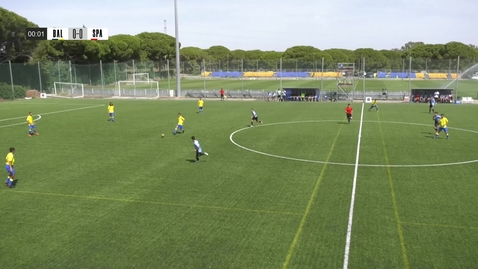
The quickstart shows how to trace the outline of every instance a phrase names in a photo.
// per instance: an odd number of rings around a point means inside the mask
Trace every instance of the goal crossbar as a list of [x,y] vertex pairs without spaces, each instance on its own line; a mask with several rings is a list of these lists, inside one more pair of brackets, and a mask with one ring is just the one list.
[[84,97],[84,84],[78,83],[57,82],[54,82],[54,94],[57,96],[63,96],[73,98],[80,98]]
[[154,96],[159,97],[160,93],[159,82],[157,81],[153,81],[149,80],[151,81],[137,81],[136,80],[134,84],[130,84],[133,82],[131,81],[118,81],[117,83],[119,92],[118,93],[119,96],[136,96],[140,93],[144,92],[145,95],[151,96],[151,92],[154,92]]
[[[132,75],[133,80],[133,84],[137,82],[146,81],[150,81],[149,74],[150,73],[133,73]],[[136,79],[137,75],[139,78],[139,76],[143,76],[147,79],[146,80],[142,79],[138,80]]]

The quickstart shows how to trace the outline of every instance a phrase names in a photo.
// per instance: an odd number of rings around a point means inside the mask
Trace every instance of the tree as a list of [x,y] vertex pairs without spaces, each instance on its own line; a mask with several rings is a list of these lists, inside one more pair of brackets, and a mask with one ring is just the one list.
[[473,58],[476,54],[473,48],[460,42],[450,42],[446,44],[445,45],[445,53],[443,56],[446,58],[456,58],[459,56],[464,59]]
[[207,50],[208,55],[209,55],[215,60],[224,62],[228,60],[230,55],[230,50],[227,48],[223,46],[213,46],[208,49]]
[[207,52],[197,47],[185,47],[180,50],[181,54],[181,59],[187,61],[195,61],[202,62],[202,60],[206,60],[208,57],[209,56]]
[[295,47],[288,48],[283,54],[285,61],[283,59],[283,69],[293,70],[301,68],[299,69],[313,70],[319,68],[316,66],[321,64],[320,62],[323,57],[325,64],[324,69],[335,69],[333,59],[331,55],[316,48],[311,46],[293,46]]
[[324,50],[324,52],[329,54],[332,58],[335,63],[343,63],[354,62],[354,59],[350,59],[350,53],[348,56],[344,51],[343,49],[327,49],[329,50]]
[[0,62],[4,61],[21,62],[28,62],[31,58],[33,52],[38,44],[38,41],[34,41],[26,40],[26,28],[34,28],[38,26],[24,18],[14,13],[0,7]]
[[120,34],[122,35],[116,35],[109,38],[109,44],[110,48],[109,61],[115,60],[121,62],[127,61],[132,59],[139,60],[141,57],[141,40],[139,37],[135,36]]
[[148,59],[154,61],[159,61],[165,59],[171,59],[175,57],[175,38],[163,33],[151,32],[144,32],[136,35],[141,41],[141,52],[142,60]]
[[244,59],[246,55],[246,51],[244,50],[237,49],[239,50],[234,50],[230,52],[231,59],[236,60],[240,60]]
[[424,45],[424,42],[416,42],[410,41],[408,42],[401,47],[401,51],[404,52],[408,51],[414,48],[415,46],[420,45]]
[[[385,69],[397,71],[399,70],[403,70],[405,68],[404,63],[404,58],[402,57],[402,53],[398,50],[380,50],[380,54],[381,53],[389,60],[388,64],[385,68]],[[366,59],[365,63],[366,69],[368,64]]]
[[362,57],[365,57],[366,61],[365,67],[366,71],[370,72],[371,71],[375,72],[377,70],[383,69],[387,67],[389,64],[389,60],[380,52],[370,48],[361,48],[355,50],[354,53],[357,59],[362,59]]

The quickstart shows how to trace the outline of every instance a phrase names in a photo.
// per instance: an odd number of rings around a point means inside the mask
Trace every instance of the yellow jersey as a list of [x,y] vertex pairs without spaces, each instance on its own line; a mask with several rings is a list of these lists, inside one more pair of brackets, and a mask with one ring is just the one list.
[[33,125],[34,124],[33,117],[30,115],[28,115],[26,120],[29,125]]
[[375,100],[373,100],[372,105],[376,105],[377,103],[377,101]]
[[446,128],[448,123],[448,119],[446,117],[442,117],[439,122],[440,123],[440,127],[445,128]]
[[9,152],[6,157],[6,163],[7,165],[11,165],[13,166],[15,161],[13,153]]
[[201,107],[203,107],[204,103],[204,100],[199,100],[198,102],[198,106]]
[[108,113],[114,113],[114,104],[113,106],[109,105],[108,106]]
[[183,125],[184,121],[185,121],[185,118],[181,116],[179,116],[178,119],[178,125]]

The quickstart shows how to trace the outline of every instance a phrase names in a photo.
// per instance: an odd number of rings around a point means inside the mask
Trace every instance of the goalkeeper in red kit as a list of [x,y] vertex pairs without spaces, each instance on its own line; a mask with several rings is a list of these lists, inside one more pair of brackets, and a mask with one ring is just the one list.
[[348,104],[345,110],[345,111],[347,118],[348,123],[350,124],[350,122],[352,118],[353,109],[350,104]]

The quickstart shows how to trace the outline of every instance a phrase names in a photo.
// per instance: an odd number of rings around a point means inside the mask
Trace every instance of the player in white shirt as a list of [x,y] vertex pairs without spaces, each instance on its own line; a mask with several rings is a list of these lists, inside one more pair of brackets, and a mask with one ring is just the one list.
[[208,153],[203,151],[198,140],[194,137],[196,136],[192,136],[191,138],[193,142],[194,150],[196,154],[195,156],[196,160],[196,162],[199,162],[199,157],[203,155],[209,156],[208,155]]
[[250,127],[253,127],[254,120],[255,121],[262,124],[262,122],[263,121],[259,120],[258,115],[254,110],[255,109],[251,108],[251,114],[252,112],[251,119],[251,123]]

